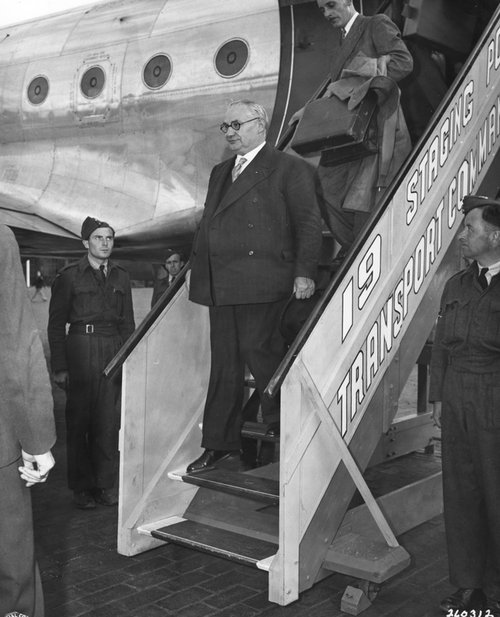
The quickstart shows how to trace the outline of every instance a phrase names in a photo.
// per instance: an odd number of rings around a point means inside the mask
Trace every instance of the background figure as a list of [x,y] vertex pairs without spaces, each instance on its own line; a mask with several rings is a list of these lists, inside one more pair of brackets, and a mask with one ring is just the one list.
[[[388,100],[389,109],[382,109],[379,96],[378,127],[379,152],[357,160],[334,166],[319,165],[317,171],[321,193],[320,204],[323,216],[335,239],[340,243],[342,256],[348,250],[361,229],[381,192],[390,182],[411,149],[410,139],[398,100],[399,92],[395,87],[396,96],[392,95]],[[396,83],[411,72],[413,64],[412,57],[401,38],[398,28],[386,15],[381,14],[369,17],[360,15],[354,8],[351,0],[316,0],[324,16],[334,28],[331,44],[331,82],[324,96],[329,97],[344,89],[340,81],[345,75],[342,71],[349,69],[356,75],[366,75],[365,79],[383,75]],[[292,123],[301,117],[302,109],[291,118]]]
[[37,270],[34,283],[35,291],[31,299],[33,302],[37,296],[40,296],[43,302],[48,301],[43,292],[44,283],[44,279],[42,274],[40,270]]
[[478,0],[473,4],[477,5],[477,19],[475,31],[475,40],[478,40],[486,27],[498,6],[500,2],[499,0]]
[[462,200],[466,226],[459,236],[464,257],[473,261],[469,267],[452,277],[446,284],[442,297],[431,362],[430,400],[434,403],[434,417],[437,425],[442,427],[442,454],[444,509],[450,580],[459,590],[441,602],[441,610],[448,614],[471,614],[489,608],[492,616],[500,616],[500,528],[498,524],[500,509],[500,209],[500,201],[469,195]]
[[[135,329],[129,275],[122,267],[109,260],[114,245],[114,231],[108,223],[87,217],[82,226],[81,235],[83,243],[88,252],[82,259],[62,269],[54,280],[49,311],[48,336],[51,353],[51,363],[55,382],[67,391],[66,418],[68,470],[68,484],[73,493],[76,506],[83,509],[95,508],[95,502],[110,506],[117,504],[117,496],[112,490],[116,483],[118,467],[118,436],[120,417],[120,376],[108,380],[101,373]],[[66,324],[71,324],[67,335]]]
[[155,279],[151,303],[151,309],[155,305],[158,300],[165,290],[169,288],[177,275],[179,274],[185,263],[183,254],[177,251],[169,250],[167,253],[164,264],[160,268]]
[[56,439],[51,386],[42,347],[30,305],[16,241],[11,231],[6,226],[0,225],[0,283],[2,291],[0,297],[0,493],[0,616],[15,612],[34,617],[44,617],[43,597],[38,569],[35,561],[31,501],[29,487],[36,483],[45,481],[55,461],[50,451]]
[[190,300],[209,306],[211,335],[211,371],[204,414],[202,446],[206,451],[188,467],[188,472],[210,466],[229,452],[240,450],[245,368],[247,364],[255,380],[260,397],[263,418],[272,431],[278,431],[280,414],[279,400],[264,396],[264,390],[283,357],[285,348],[278,326],[280,315],[289,295],[295,292],[296,298],[309,298],[314,292],[314,282],[321,245],[321,219],[316,199],[312,168],[299,158],[280,152],[265,142],[268,123],[267,114],[263,107],[251,101],[237,101],[229,106],[221,127],[229,147],[235,156],[215,166],[211,173],[204,212],[195,237],[191,259]]

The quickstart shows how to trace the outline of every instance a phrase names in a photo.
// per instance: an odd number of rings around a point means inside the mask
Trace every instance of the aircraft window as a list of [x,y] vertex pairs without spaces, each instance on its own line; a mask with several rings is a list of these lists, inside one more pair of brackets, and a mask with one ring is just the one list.
[[241,39],[233,39],[223,44],[217,52],[215,59],[215,66],[217,71],[222,77],[229,78],[238,75],[245,67],[248,61],[249,55],[249,48],[247,43]]
[[81,90],[85,97],[90,98],[95,98],[102,92],[105,82],[105,75],[103,70],[99,67],[92,67],[85,72],[81,81]]
[[38,76],[32,80],[28,87],[28,91],[27,92],[29,101],[34,105],[38,105],[44,102],[48,95],[49,87],[48,82],[46,78],[42,76]]
[[168,56],[161,54],[163,55],[158,55],[150,59],[146,65],[143,72],[143,80],[147,87],[151,89],[157,89],[162,87],[168,80],[171,74],[172,67],[171,62]]

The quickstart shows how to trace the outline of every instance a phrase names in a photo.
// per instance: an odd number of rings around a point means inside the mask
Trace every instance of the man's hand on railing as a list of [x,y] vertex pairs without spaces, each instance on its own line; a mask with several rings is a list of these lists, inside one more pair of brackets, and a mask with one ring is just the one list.
[[297,111],[293,114],[289,120],[288,125],[290,128],[294,124],[299,122],[303,115],[305,107],[303,107]]
[[322,97],[320,98],[330,98],[334,95],[333,91],[335,87],[334,84],[335,83],[330,83],[326,88],[326,89]]

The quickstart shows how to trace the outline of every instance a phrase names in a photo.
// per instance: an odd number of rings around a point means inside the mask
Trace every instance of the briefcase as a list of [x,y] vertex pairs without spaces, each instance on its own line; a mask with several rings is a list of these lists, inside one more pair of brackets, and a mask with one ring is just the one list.
[[367,95],[355,109],[349,110],[346,102],[334,97],[317,99],[306,105],[302,118],[299,122],[290,146],[299,154],[304,156],[321,154],[320,164],[331,166],[365,157],[377,151],[377,130],[376,115],[377,97],[373,91],[368,91]]

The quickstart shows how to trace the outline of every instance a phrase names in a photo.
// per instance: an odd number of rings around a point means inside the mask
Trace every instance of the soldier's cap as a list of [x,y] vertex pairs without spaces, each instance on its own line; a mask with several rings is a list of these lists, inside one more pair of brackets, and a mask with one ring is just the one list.
[[462,208],[464,216],[468,214],[471,210],[487,206],[496,206],[500,207],[500,200],[493,199],[485,196],[473,195],[468,195],[463,198],[463,203]]
[[104,221],[100,221],[92,217],[88,217],[82,222],[81,235],[82,240],[88,240],[90,236],[96,229],[103,228],[108,228],[112,230],[114,236],[115,232],[109,223]]

